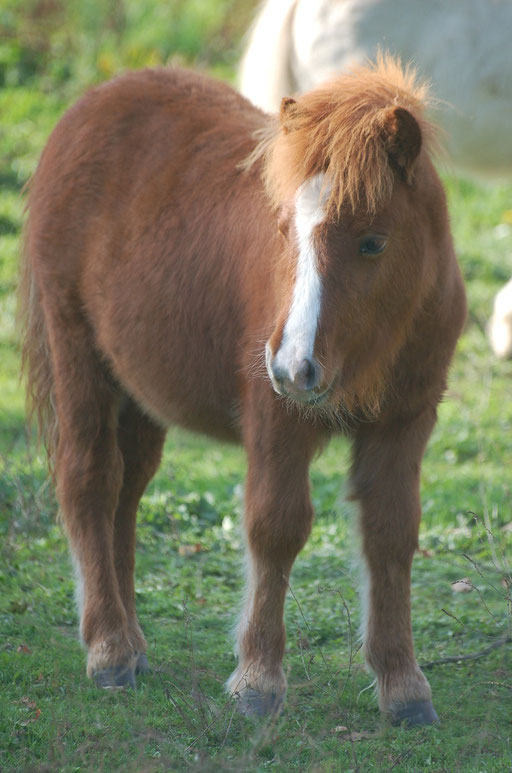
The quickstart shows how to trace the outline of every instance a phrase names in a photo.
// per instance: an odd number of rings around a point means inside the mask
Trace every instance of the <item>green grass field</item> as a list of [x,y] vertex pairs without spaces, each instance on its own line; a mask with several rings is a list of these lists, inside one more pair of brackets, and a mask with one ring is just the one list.
[[[11,771],[380,771],[509,771],[512,767],[512,660],[510,644],[497,647],[481,658],[435,665],[427,670],[441,726],[411,731],[383,727],[359,647],[359,620],[356,527],[343,493],[349,462],[349,445],[336,438],[311,470],[317,519],[309,543],[295,564],[286,614],[288,641],[285,662],[290,687],[283,716],[259,725],[240,717],[222,687],[234,666],[232,632],[242,593],[241,489],[245,468],[243,452],[175,431],[169,433],[163,463],[141,504],[136,585],[139,615],[148,641],[152,673],[138,680],[138,691],[99,691],[85,678],[85,658],[78,642],[71,567],[43,457],[27,440],[14,320],[18,249],[23,217],[22,189],[56,120],[83,87],[123,67],[179,60],[230,77],[253,2],[173,2],[165,13],[154,1],[143,14],[136,2],[89,4],[94,8],[125,8],[123,23],[86,12],[86,4],[73,0],[61,25],[51,17],[48,47],[31,58],[26,50],[0,45],[0,531],[0,770]],[[484,187],[445,175],[456,246],[467,285],[470,313],[451,373],[450,385],[422,468],[423,519],[419,551],[413,569],[413,625],[419,663],[480,652],[512,633],[511,567],[512,561],[512,363],[494,360],[484,332],[495,292],[512,274],[512,185]],[[35,21],[19,10],[24,3],[8,0],[0,25],[10,24],[17,41],[33,41]],[[452,582],[468,578],[471,592],[454,592]],[[172,41],[162,29],[175,18]]]

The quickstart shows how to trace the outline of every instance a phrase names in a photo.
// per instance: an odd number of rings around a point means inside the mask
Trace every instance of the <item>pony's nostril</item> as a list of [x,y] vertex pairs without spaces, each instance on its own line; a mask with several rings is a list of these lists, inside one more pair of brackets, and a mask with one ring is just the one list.
[[287,372],[281,367],[276,363],[276,359],[274,359],[271,364],[271,374],[274,380],[278,385],[282,387],[284,383],[288,376]]
[[321,371],[320,366],[313,361],[305,357],[301,362],[295,375],[294,382],[297,387],[306,391],[311,391],[319,384],[321,377]]

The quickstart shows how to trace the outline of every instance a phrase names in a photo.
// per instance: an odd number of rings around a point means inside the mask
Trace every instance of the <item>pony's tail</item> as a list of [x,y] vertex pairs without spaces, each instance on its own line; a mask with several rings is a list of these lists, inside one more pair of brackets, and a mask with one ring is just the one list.
[[43,311],[40,292],[33,269],[32,258],[29,248],[29,222],[25,227],[23,236],[18,291],[17,323],[21,336],[22,375],[26,383],[26,408],[28,426],[36,419],[37,423],[37,434],[38,444],[43,443],[47,450],[50,470],[53,474],[53,460],[58,438],[57,416],[54,407],[53,390],[54,380],[47,332]]
[[248,35],[248,42],[243,55],[238,77],[238,84],[241,92],[257,106],[268,112],[278,111],[282,96],[289,96],[295,90],[289,64],[290,59],[291,31],[293,16],[297,0],[266,0],[261,7]]

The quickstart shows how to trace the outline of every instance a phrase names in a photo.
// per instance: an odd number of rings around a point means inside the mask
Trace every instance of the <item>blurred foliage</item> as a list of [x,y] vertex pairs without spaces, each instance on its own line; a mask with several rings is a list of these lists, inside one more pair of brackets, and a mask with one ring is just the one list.
[[109,78],[121,69],[176,63],[217,70],[220,74],[227,75],[232,72],[240,52],[240,42],[254,12],[255,0],[147,0],[9,0],[2,0],[0,7],[0,86],[17,86],[38,83],[38,88],[46,90],[71,82],[81,86]]

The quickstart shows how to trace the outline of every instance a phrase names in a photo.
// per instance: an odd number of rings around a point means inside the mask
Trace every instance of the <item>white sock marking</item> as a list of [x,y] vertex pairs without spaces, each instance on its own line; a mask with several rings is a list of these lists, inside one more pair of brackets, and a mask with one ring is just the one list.
[[79,617],[79,633],[80,639],[83,644],[82,625],[83,609],[84,605],[85,587],[80,561],[73,551],[71,555],[75,577],[75,600]]

